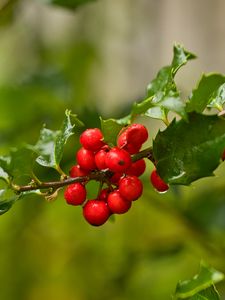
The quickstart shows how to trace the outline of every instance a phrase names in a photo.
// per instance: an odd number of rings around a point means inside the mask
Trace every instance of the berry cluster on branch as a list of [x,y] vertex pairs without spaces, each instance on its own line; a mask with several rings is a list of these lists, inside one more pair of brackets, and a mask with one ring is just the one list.
[[[104,224],[112,214],[125,214],[131,207],[133,202],[141,197],[143,190],[143,184],[139,177],[145,172],[146,164],[143,157],[149,158],[150,152],[145,150],[139,151],[148,138],[148,132],[145,126],[141,124],[132,124],[121,131],[118,136],[117,141],[117,146],[110,147],[104,140],[102,132],[97,128],[86,129],[80,136],[80,142],[82,147],[77,151],[76,156],[77,164],[71,167],[70,172],[70,177],[75,178],[84,178],[84,182],[76,182],[68,185],[64,192],[64,197],[67,203],[74,206],[83,205],[83,215],[87,222],[94,226],[98,226]],[[91,179],[93,174],[99,174],[100,171],[103,176],[99,178],[93,178],[100,181],[100,187],[95,199],[87,199],[86,183]],[[168,185],[161,179],[155,169],[150,176],[153,186],[160,192],[164,192],[168,189]]]

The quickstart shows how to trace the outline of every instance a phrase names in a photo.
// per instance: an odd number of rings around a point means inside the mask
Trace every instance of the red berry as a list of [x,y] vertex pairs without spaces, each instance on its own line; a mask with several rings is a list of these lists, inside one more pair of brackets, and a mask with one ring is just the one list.
[[93,152],[84,148],[80,148],[77,153],[76,156],[77,162],[80,166],[83,169],[89,171],[94,170],[96,168],[95,161],[95,156]]
[[156,169],[154,169],[151,174],[150,179],[152,184],[156,190],[160,192],[164,192],[168,190],[169,188],[169,187],[158,174]]
[[75,183],[67,186],[64,193],[64,197],[67,203],[71,205],[81,205],[86,199],[86,190],[84,186],[80,183]]
[[146,164],[144,160],[145,159],[141,159],[137,161],[132,163],[132,164],[126,172],[127,175],[136,176],[138,177],[142,175],[144,172],[146,168]]
[[106,154],[105,161],[106,164],[109,169],[114,172],[123,172],[129,168],[131,164],[131,159],[130,154],[126,151],[117,147],[114,147]]
[[128,153],[133,154],[138,153],[141,148],[142,144],[133,144],[132,142],[128,143],[127,138],[127,130],[126,130],[118,137],[117,144],[118,147],[123,149],[127,151]]
[[146,127],[141,124],[131,124],[127,129],[127,141],[128,143],[137,144],[139,145],[144,143],[148,138],[148,132],[146,128]]
[[102,200],[106,202],[109,194],[110,193],[110,189],[108,188],[104,188],[106,189],[102,189],[98,197],[99,200]]
[[111,213],[106,202],[101,200],[90,200],[84,205],[83,210],[83,215],[87,222],[92,225],[97,226],[99,226],[105,223],[108,219]]
[[106,169],[107,167],[106,162],[105,164],[105,159],[106,155],[109,151],[109,147],[108,146],[104,146],[103,148],[98,151],[95,155],[95,163],[98,169],[101,170]]
[[141,195],[143,190],[143,186],[141,181],[138,177],[134,176],[127,176],[123,178],[122,178],[119,183],[119,191],[122,196],[126,199],[130,201],[133,201],[138,199]]
[[222,161],[224,161],[225,159],[225,148],[221,156]]
[[99,128],[92,128],[91,129],[87,129],[81,134],[80,138],[80,142],[83,147],[88,150],[94,151],[98,151],[104,144],[103,139],[103,135]]
[[75,166],[72,166],[69,172],[71,178],[72,177],[80,177],[88,175],[88,171],[81,169],[82,168],[78,165],[73,165]]
[[123,175],[124,174],[120,172],[116,172],[112,177],[109,178],[111,179],[109,179],[112,184],[117,185],[119,184],[119,181]]
[[127,200],[123,197],[121,195],[119,191],[117,190],[115,191],[110,193],[108,197],[107,201],[109,208],[110,209],[112,213],[121,214],[125,213],[130,209],[132,202]]

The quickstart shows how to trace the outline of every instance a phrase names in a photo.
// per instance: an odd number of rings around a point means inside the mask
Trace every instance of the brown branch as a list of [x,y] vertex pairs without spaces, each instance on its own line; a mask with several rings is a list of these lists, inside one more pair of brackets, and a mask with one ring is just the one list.
[[[88,176],[85,176],[73,178],[70,177],[63,180],[58,181],[40,182],[34,181],[30,184],[22,186],[20,186],[16,184],[12,184],[11,187],[16,193],[21,193],[23,192],[36,190],[43,189],[49,189],[51,188],[55,190],[58,188],[69,185],[70,184],[80,182],[86,182],[90,180],[94,180],[102,182],[108,182],[110,177],[114,174],[112,172],[108,170],[102,170],[100,171],[95,171],[91,172]],[[152,148],[150,147],[132,156],[132,162],[134,162],[143,158],[147,158],[151,160],[154,164],[153,152],[152,154]]]

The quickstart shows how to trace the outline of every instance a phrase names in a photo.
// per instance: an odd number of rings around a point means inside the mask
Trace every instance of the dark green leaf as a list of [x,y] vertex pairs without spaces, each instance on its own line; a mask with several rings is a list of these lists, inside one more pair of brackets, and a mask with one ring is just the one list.
[[131,114],[133,117],[140,114],[148,116],[153,118],[162,119],[166,124],[167,120],[167,115],[169,111],[173,111],[179,115],[186,120],[186,115],[185,106],[184,102],[181,100],[179,91],[178,91],[175,83],[174,78],[177,72],[182,66],[186,64],[188,60],[195,58],[195,55],[187,51],[180,45],[174,45],[174,54],[173,59],[171,65],[163,67],[158,73],[155,79],[150,82],[147,88],[147,98],[142,101],[138,103],[134,103]]
[[167,183],[174,184],[180,184],[187,185],[199,178],[213,175],[213,171],[216,169],[220,162],[221,155],[225,146],[225,121],[217,116],[212,116],[202,115],[195,113],[189,114],[189,122],[182,120],[178,121],[174,120],[166,130],[158,133],[153,143],[153,148],[154,156],[157,162],[157,169],[160,175]]
[[217,105],[222,106],[225,100],[224,91],[225,76],[224,76],[220,74],[203,74],[203,75],[199,82],[197,87],[193,91],[191,95],[187,104],[187,111],[190,112],[194,111],[199,113],[204,111],[208,104],[211,107],[217,107]]
[[208,267],[203,264],[201,264],[201,268],[200,269],[199,274],[195,275],[192,279],[183,281],[178,283],[175,294],[175,299],[184,299],[199,300],[197,299],[215,300],[219,299],[216,291],[213,285],[224,279],[224,275],[220,272],[214,269],[215,268]]
[[87,3],[97,1],[95,0],[42,0],[43,3],[43,1],[49,4],[54,4],[69,8],[74,9],[78,7],[79,6],[83,5]]
[[[72,115],[70,111],[66,110],[65,114],[65,118],[62,125],[60,130],[54,131],[44,128],[41,130],[40,137],[36,145],[30,147],[38,154],[38,158],[36,160],[39,164],[46,167],[50,167],[54,168],[58,170],[59,168],[59,164],[62,158],[64,147],[67,142],[68,138],[74,133],[74,129],[75,125],[81,126],[84,124],[75,116],[77,115]],[[71,116],[74,120],[74,125],[72,125],[71,120]]]
[[114,145],[116,145],[117,139],[117,137],[119,133],[124,126],[124,125],[118,123],[117,120],[113,119],[108,119],[106,120],[100,119],[101,121],[101,128],[104,136],[104,140],[108,143]]
[[12,206],[20,197],[20,195],[15,195],[11,190],[5,189],[1,189],[0,192],[0,215],[1,215],[7,212]]

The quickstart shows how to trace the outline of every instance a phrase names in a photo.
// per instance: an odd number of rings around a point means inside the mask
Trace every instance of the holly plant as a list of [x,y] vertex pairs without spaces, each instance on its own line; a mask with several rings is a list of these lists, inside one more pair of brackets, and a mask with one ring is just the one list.
[[[173,185],[190,185],[193,181],[208,176],[213,176],[213,172],[224,159],[225,139],[225,124],[223,106],[225,99],[225,76],[218,74],[204,74],[186,101],[182,99],[176,85],[175,77],[180,68],[196,56],[177,44],[173,49],[173,58],[171,64],[162,68],[148,86],[146,96],[143,100],[134,102],[128,115],[121,119],[104,119],[100,118],[101,128],[83,128],[84,124],[67,109],[61,128],[55,131],[42,127],[39,139],[35,145],[25,145],[17,149],[12,149],[9,155],[0,157],[0,177],[5,186],[0,191],[0,213],[2,214],[8,211],[16,201],[21,200],[28,194],[35,193],[44,197],[48,200],[57,198],[59,190],[64,189],[64,197],[67,204],[75,206],[82,205],[84,219],[92,225],[97,226],[103,225],[112,214],[123,214],[130,210],[134,201],[139,200],[143,192],[143,185],[140,177],[144,172],[149,173],[149,180],[157,192],[165,192]],[[81,131],[79,149],[76,153],[76,159],[68,175],[63,171],[61,164],[64,147],[68,140],[75,133]],[[148,130],[141,122],[141,116],[162,120],[165,125],[165,129],[158,132],[154,138],[151,147],[144,147],[148,139]],[[54,181],[44,181],[35,174],[35,163],[45,168],[54,168],[58,173],[58,179]],[[87,183],[93,180],[99,182],[99,190],[94,199],[87,199]],[[146,168],[146,160],[150,160],[155,167],[151,173]],[[21,185],[21,175],[28,181]],[[168,114],[173,113],[173,119],[169,122]],[[139,123],[135,122],[138,116]]]

